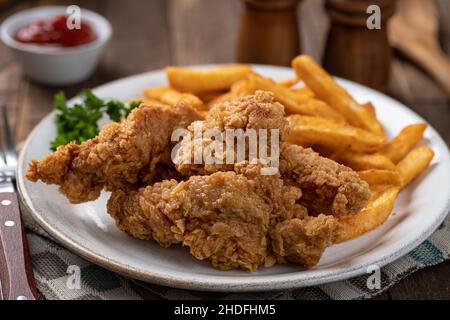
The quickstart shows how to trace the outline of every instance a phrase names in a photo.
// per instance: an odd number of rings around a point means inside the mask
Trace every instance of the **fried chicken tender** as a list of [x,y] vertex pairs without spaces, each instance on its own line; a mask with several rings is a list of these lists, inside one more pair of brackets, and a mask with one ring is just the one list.
[[186,127],[193,121],[201,119],[200,115],[188,105],[180,104],[174,107],[156,106],[141,106],[132,111],[126,119],[119,123],[112,123],[105,126],[100,132],[98,136],[79,145],[74,143],[59,147],[55,153],[49,155],[40,161],[34,160],[30,163],[26,176],[30,180],[35,182],[39,180],[49,184],[55,184],[60,186],[60,192],[66,196],[72,204],[95,200],[103,188],[111,189],[131,187],[138,179],[142,170],[149,170],[158,163],[161,155],[170,144],[170,138],[174,129]]
[[307,267],[313,267],[318,263],[325,249],[333,243],[335,239],[335,231],[337,223],[334,217],[321,214],[316,217],[306,217],[302,219],[295,218],[278,223],[270,232],[270,236],[272,240],[272,249],[279,263],[283,263],[287,260]]
[[[189,126],[190,135],[191,139],[186,142],[181,143],[174,159],[177,170],[182,174],[187,176],[201,174],[208,174],[220,171],[233,171],[235,161],[226,158],[226,148],[227,130],[232,129],[235,134],[240,128],[244,134],[250,129],[254,129],[257,134],[256,139],[262,133],[260,130],[266,130],[267,134],[267,141],[270,147],[272,130],[278,130],[278,142],[287,138],[289,134],[289,125],[284,116],[284,107],[280,104],[274,101],[274,97],[272,93],[263,91],[257,91],[254,95],[243,97],[235,100],[222,102],[215,105],[209,112],[205,120],[200,123],[194,123]],[[211,163],[207,163],[202,165],[194,164],[194,152],[198,150],[200,145],[204,151],[211,149],[211,155],[217,159]],[[215,140],[207,136],[206,131],[214,129],[220,133],[223,144],[223,153],[220,155],[214,154],[214,146]],[[201,126],[202,134],[198,136],[195,135],[196,126]],[[246,158],[241,160],[254,160],[249,158],[247,145],[245,152]]]
[[[315,214],[323,214],[336,216],[357,213],[366,205],[370,197],[369,185],[360,179],[354,171],[327,158],[322,157],[311,150],[287,143],[282,143],[289,134],[289,126],[284,116],[284,109],[282,105],[273,101],[273,94],[258,90],[255,95],[217,104],[211,110],[209,115],[203,123],[203,129],[218,128],[222,133],[227,129],[267,129],[269,133],[271,129],[279,129],[279,141],[281,145],[280,156],[280,170],[283,178],[291,184],[299,186],[305,192],[300,202]],[[196,164],[192,161],[196,146],[201,145],[204,149],[213,144],[214,140],[202,136],[182,145],[178,150],[175,158],[177,170],[184,175],[208,174],[220,171],[233,171],[233,164],[218,164],[216,160],[212,164],[206,163]],[[188,129],[193,132],[193,124]]]
[[174,180],[166,181],[135,191],[115,190],[108,202],[108,211],[115,220],[120,229],[140,239],[153,239],[165,247],[179,243],[190,248],[191,254],[199,260],[209,259],[214,267],[224,270],[236,268],[253,271],[260,265],[272,266],[276,261],[283,262],[289,260],[310,267],[318,262],[322,253],[334,237],[336,221],[330,216],[308,217],[305,208],[296,202],[301,196],[301,189],[285,185],[279,175],[271,176],[261,176],[259,165],[236,165],[236,172],[219,172],[206,176],[192,176],[187,181],[178,183]]
[[281,147],[280,160],[280,171],[283,178],[290,184],[300,187],[303,192],[303,196],[300,202],[308,209],[310,213],[320,214],[320,213],[338,216],[357,213],[368,203],[370,196],[369,186],[366,182],[360,179],[356,172],[345,166],[341,165],[330,159],[322,157],[311,149],[306,149],[300,146],[287,143],[283,143]]

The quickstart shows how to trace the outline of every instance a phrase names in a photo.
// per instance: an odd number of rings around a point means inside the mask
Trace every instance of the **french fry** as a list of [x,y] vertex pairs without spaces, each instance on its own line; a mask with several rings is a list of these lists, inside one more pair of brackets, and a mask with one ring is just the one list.
[[428,168],[434,156],[434,151],[427,146],[421,146],[416,148],[411,151],[397,164],[397,168],[401,176],[402,182],[402,189],[406,188],[408,185],[424,171]]
[[290,88],[292,87],[300,81],[301,80],[297,77],[293,78],[291,78],[277,81],[277,84],[282,86]]
[[347,166],[357,171],[373,169],[382,169],[395,170],[396,168],[394,163],[388,158],[382,155],[378,154],[357,153],[349,151],[338,151],[330,157],[337,162]]
[[290,89],[279,85],[271,79],[254,74],[253,74],[248,77],[249,81],[249,85],[252,89],[269,91],[273,92],[276,101],[277,101],[284,105],[287,114],[299,114],[317,116],[335,120],[340,122],[344,122],[344,118],[337,112],[324,102],[314,99],[308,99],[303,102],[298,101],[298,98],[296,93]]
[[383,185],[387,185],[401,187],[401,177],[399,172],[395,169],[391,170],[379,169],[368,169],[370,170],[358,171],[359,177],[363,180],[367,182],[370,186]]
[[161,86],[159,87],[154,87],[148,88],[144,90],[144,96],[149,99],[153,99],[160,100],[163,94],[171,90],[172,89],[166,86]]
[[399,187],[397,186],[386,187],[380,194],[377,194],[372,198],[367,207],[360,212],[354,215],[349,215],[338,218],[337,238],[336,238],[335,243],[341,243],[352,239],[370,231],[373,230],[384,223],[390,215],[392,211],[399,192]]
[[253,95],[256,90],[252,84],[248,79],[244,79],[246,80],[242,80],[238,81],[231,86],[230,91],[232,93],[237,97],[249,95]]
[[148,88],[144,90],[144,95],[147,99],[151,99],[158,100],[165,104],[171,105],[175,105],[180,102],[183,101],[189,104],[200,111],[204,108],[203,103],[198,97],[192,94],[188,93],[182,93],[172,88],[168,87],[155,87],[153,88]]
[[362,180],[366,181],[370,186],[372,196],[367,206],[360,212],[354,215],[349,215],[338,218],[337,238],[336,243],[340,243],[352,239],[377,228],[385,222],[392,212],[394,205],[401,188],[402,181],[400,173],[396,170],[388,170],[370,169],[372,170],[360,171],[358,174]]
[[371,152],[376,150],[384,144],[385,138],[362,129],[349,126],[350,125],[341,124],[323,118],[297,115],[292,115],[287,118],[290,124],[291,130],[289,141],[295,143],[303,145],[319,145],[335,151],[346,150],[350,150],[358,152]]
[[[361,104],[361,107],[365,109],[370,115],[372,118],[374,122],[378,122],[379,124],[379,121],[377,117],[376,110],[374,106],[371,102],[368,102]],[[383,130],[383,135],[384,133],[384,128]],[[380,124],[381,126],[381,123]]]
[[188,93],[181,93],[175,90],[171,89],[166,92],[161,96],[160,100],[164,103],[166,103],[170,105],[175,105],[183,101],[189,104],[195,108],[199,110],[200,110],[204,109],[203,102],[196,96],[192,94]]
[[243,96],[250,95],[254,94],[255,90],[254,89],[250,87],[250,85],[249,81],[245,79],[246,80],[241,80],[236,82],[231,86],[230,91],[229,91],[218,96],[214,99],[208,102],[206,106],[208,110],[214,105],[225,101],[229,101]]
[[407,126],[391,141],[382,148],[378,153],[387,157],[394,163],[397,163],[403,159],[422,139],[427,126],[425,123],[420,123]]
[[375,108],[371,102],[368,102],[361,105],[364,109],[366,109],[375,119],[376,117],[376,112]]
[[384,129],[377,119],[373,117],[371,113],[365,108],[358,104],[348,92],[335,82],[333,78],[310,57],[305,55],[301,55],[294,59],[292,64],[297,74],[305,83],[308,87],[312,89],[318,98],[326,102],[345,117],[351,125],[365,129],[377,135],[384,135]]
[[300,102],[305,102],[309,99],[311,99],[315,98],[315,95],[313,91],[307,87],[300,87],[302,88],[294,89],[293,91],[296,95],[297,101]]
[[227,92],[219,91],[216,91],[212,92],[208,92],[202,93],[197,95],[199,99],[205,103],[208,103],[216,99],[222,95],[226,93]]
[[232,84],[240,80],[244,79],[253,72],[249,66],[245,65],[231,65],[209,70],[195,70],[190,68],[180,67],[167,67],[166,72],[170,85],[174,88],[182,92],[186,92],[195,94],[213,91],[224,91],[229,90]]
[[248,77],[249,85],[255,90],[260,90],[269,91],[273,93],[276,100],[282,104],[283,104],[287,113],[300,113],[301,109],[298,104],[295,95],[292,90],[283,86],[279,85],[271,79],[263,77],[259,75],[253,74]]
[[317,99],[311,98],[302,103],[298,103],[299,107],[303,112],[298,112],[301,114],[315,116],[331,120],[335,122],[343,124],[346,123],[345,119],[338,113],[334,110],[326,103],[322,101]]

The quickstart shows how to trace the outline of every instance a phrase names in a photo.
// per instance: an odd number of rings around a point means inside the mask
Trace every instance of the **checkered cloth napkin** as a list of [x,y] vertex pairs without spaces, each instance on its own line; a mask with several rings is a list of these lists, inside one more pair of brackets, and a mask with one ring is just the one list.
[[[438,264],[448,259],[450,255],[450,214],[440,227],[431,237],[410,253],[381,269],[381,289],[370,290],[367,286],[368,274],[348,280],[313,287],[275,292],[248,293],[242,294],[210,293],[181,290],[144,283],[134,280],[125,278],[82,259],[54,242],[49,235],[44,232],[24,209],[22,209],[24,222],[28,230],[28,237],[34,271],[38,289],[46,299],[62,299],[66,300],[81,299],[203,299],[308,299],[316,300],[321,299],[363,299],[372,297],[386,290],[397,282],[420,269]],[[70,265],[75,265],[81,268],[79,286],[70,285],[72,274],[67,270]]]

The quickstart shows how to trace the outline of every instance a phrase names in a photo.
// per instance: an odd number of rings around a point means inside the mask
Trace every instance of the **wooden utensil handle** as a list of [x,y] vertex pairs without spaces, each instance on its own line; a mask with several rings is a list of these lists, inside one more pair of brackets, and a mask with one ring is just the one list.
[[22,224],[18,199],[16,193],[0,193],[0,247],[2,250],[0,254],[0,278],[2,282],[2,287],[3,299],[8,300],[35,300],[37,295],[32,274],[32,269],[27,264],[26,253],[28,248],[24,231]]

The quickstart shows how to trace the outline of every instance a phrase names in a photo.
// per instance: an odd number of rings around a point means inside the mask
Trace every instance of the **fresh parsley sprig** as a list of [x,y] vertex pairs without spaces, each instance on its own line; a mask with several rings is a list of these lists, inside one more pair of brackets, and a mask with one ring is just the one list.
[[96,136],[99,131],[97,121],[106,113],[112,121],[119,121],[126,116],[135,108],[140,105],[140,101],[135,101],[130,103],[126,103],[116,100],[103,100],[93,94],[91,90],[85,90],[79,95],[82,102],[72,106],[68,106],[66,97],[63,91],[58,93],[54,96],[54,108],[57,112],[55,121],[57,129],[57,137],[51,143],[51,149],[54,150],[60,145],[64,145],[73,141],[81,143]]

